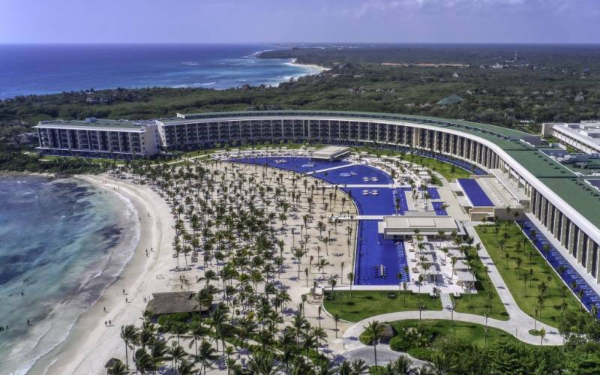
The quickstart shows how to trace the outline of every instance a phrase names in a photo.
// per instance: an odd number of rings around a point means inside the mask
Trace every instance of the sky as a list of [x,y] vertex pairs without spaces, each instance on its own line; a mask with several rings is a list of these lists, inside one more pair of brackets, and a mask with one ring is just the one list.
[[252,43],[256,42],[277,43],[312,42],[385,43],[600,43],[600,0],[0,0],[0,43]]

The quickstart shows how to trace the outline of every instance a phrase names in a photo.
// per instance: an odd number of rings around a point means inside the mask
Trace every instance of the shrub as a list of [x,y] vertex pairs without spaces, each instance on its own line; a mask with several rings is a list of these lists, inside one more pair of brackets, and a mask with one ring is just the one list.
[[191,314],[189,313],[179,313],[175,314],[163,315],[158,318],[158,324],[162,326],[169,325],[175,323],[185,323],[191,318]]
[[409,350],[408,354],[416,358],[426,361],[432,361],[432,356],[433,358],[434,351],[431,350],[427,348],[421,347],[416,347]]

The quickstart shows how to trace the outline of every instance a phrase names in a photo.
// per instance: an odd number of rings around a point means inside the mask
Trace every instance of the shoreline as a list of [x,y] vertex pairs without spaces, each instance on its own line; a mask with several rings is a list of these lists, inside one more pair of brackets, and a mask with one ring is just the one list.
[[[140,237],[138,243],[129,260],[115,281],[109,285],[93,305],[76,320],[66,338],[52,350],[38,359],[27,374],[101,374],[105,372],[104,366],[107,360],[113,357],[122,358],[124,349],[120,334],[120,326],[137,323],[152,292],[169,291],[169,276],[170,242],[173,237],[172,218],[169,206],[147,185],[136,185],[128,181],[116,180],[106,175],[83,175],[75,177],[99,188],[121,195],[123,199],[129,200],[137,212],[140,228]],[[112,320],[112,325],[108,327],[101,322]]]
[[290,63],[295,66],[299,66],[317,70],[321,70],[320,71],[319,73],[331,70],[331,68],[316,64],[308,64],[298,63],[296,58],[294,61]]

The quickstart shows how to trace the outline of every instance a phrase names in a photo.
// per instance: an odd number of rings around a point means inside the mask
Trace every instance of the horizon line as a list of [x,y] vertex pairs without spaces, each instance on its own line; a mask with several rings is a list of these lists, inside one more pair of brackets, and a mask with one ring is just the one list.
[[554,46],[600,46],[600,42],[261,42],[258,41],[254,42],[0,42],[0,46],[61,45],[67,46],[70,45],[134,45],[262,45],[281,45],[298,46],[305,45],[309,46],[324,45],[359,45],[363,46],[376,45],[381,46],[412,45],[462,45],[466,46],[471,45],[512,45],[533,46],[537,45]]

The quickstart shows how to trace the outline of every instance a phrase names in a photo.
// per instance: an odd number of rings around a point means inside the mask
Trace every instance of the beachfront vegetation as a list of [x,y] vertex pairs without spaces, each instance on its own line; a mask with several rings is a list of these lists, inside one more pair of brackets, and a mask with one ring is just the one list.
[[[597,351],[599,347],[596,339],[579,341],[581,337],[570,336],[568,344],[560,347],[533,346],[521,342],[506,332],[477,324],[443,320],[408,320],[391,322],[397,334],[390,340],[390,348],[397,351],[406,352],[412,356],[432,363],[435,373],[451,374],[593,374],[600,371],[600,356]],[[600,326],[598,322],[585,313],[574,313],[574,320],[579,320],[589,328],[582,330],[589,334],[589,338],[598,337],[594,327]],[[362,334],[361,341],[368,342],[367,334]]]
[[46,159],[39,156],[35,152],[25,153],[15,147],[4,145],[0,145],[0,171],[22,172],[35,173],[48,173],[65,175],[80,174],[92,174],[99,173],[106,170],[112,165],[112,163],[101,161],[95,161],[82,158],[54,158]]
[[555,327],[559,324],[561,316],[582,309],[583,307],[543,257],[522,232],[518,225],[510,221],[475,227],[479,236],[520,308],[529,315],[547,324]]
[[327,296],[324,303],[324,307],[330,315],[338,315],[341,319],[352,322],[356,322],[374,316],[387,313],[405,311],[418,311],[420,306],[422,311],[429,311],[442,310],[442,306],[439,298],[432,298],[428,295],[424,294],[416,294],[411,292],[369,291],[343,291],[335,291]]

